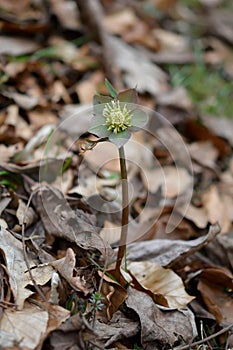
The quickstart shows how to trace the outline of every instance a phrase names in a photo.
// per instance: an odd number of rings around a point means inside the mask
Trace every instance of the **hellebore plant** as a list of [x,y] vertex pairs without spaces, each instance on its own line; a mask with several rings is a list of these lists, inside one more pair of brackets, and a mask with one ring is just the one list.
[[115,272],[115,276],[120,282],[121,278],[120,267],[125,254],[127,237],[129,212],[128,190],[127,173],[126,162],[124,148],[125,143],[129,140],[132,132],[135,132],[143,128],[147,122],[148,118],[147,114],[137,107],[137,93],[135,89],[129,89],[118,93],[109,82],[110,81],[104,80],[110,96],[96,95],[94,97],[94,115],[91,121],[91,126],[88,131],[100,138],[100,141],[109,141],[113,143],[118,147],[120,163],[122,186],[122,219],[121,234]]

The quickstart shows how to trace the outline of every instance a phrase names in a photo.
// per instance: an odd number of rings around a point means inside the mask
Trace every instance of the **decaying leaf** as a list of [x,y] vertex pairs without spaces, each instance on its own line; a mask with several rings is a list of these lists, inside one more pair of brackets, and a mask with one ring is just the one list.
[[71,248],[68,248],[65,257],[55,261],[51,262],[50,261],[50,265],[54,267],[56,271],[58,271],[63,278],[76,290],[81,291],[86,295],[90,293],[91,291],[86,284],[86,282],[84,276],[75,276],[74,273],[76,262],[75,254]]
[[9,309],[4,310],[2,318],[0,322],[0,333],[1,345],[5,348],[17,346],[18,349],[35,349],[40,344],[42,344],[47,335],[56,328],[69,317],[69,311],[57,305],[55,306],[49,305],[48,309],[41,303],[41,308],[32,303],[26,302],[23,310],[16,311]]
[[76,350],[81,350],[86,349],[85,340],[96,340],[97,336],[96,332],[92,328],[87,322],[83,315],[79,313],[77,313],[57,328],[51,335],[49,339],[49,343],[52,348],[59,350],[64,350],[64,348],[70,349],[73,348]]
[[138,333],[140,329],[139,322],[138,320],[133,320],[129,318],[128,318],[120,311],[116,311],[118,312],[115,312],[111,320],[107,323],[106,324],[101,322],[97,320],[95,327],[95,329],[98,335],[98,338],[103,345],[103,346],[108,347],[115,342],[119,340],[122,340],[127,339],[134,336]]
[[181,344],[183,339],[184,343],[189,343],[197,334],[197,332],[194,320],[194,316],[191,311],[187,309],[172,311],[168,311],[160,310],[157,305],[153,302],[152,298],[144,293],[136,290],[129,287],[128,292],[128,297],[126,300],[126,305],[137,313],[140,319],[141,327],[141,341],[143,348],[150,350],[158,350],[171,348],[175,345]]
[[168,166],[161,168],[147,169],[143,169],[144,177],[144,182],[150,192],[156,193],[160,186],[162,187],[162,192],[163,196],[167,198],[171,198],[181,194],[185,192],[191,186],[192,182],[192,178],[191,174],[189,174],[187,170],[183,168],[178,168],[174,166]]
[[[110,320],[119,307],[123,303],[127,296],[127,292],[125,288],[124,288],[118,283],[109,277],[105,274],[103,277],[103,282],[101,290],[102,295],[105,297],[106,301],[107,308],[106,311],[107,315],[107,319]],[[102,274],[103,273],[99,272],[101,276]]]
[[[12,291],[16,305],[19,310],[23,309],[24,302],[28,297],[34,293],[32,290],[25,288],[29,285],[33,285],[28,272],[23,253],[22,244],[13,236],[6,230],[2,228],[0,232],[0,249],[6,264],[7,270],[9,274],[9,280]],[[35,268],[36,264],[29,254],[28,259],[31,268],[34,267],[32,273],[35,280],[39,285],[43,285],[48,282],[51,278],[52,274],[54,270],[51,266],[42,265]]]
[[170,269],[166,269],[157,264],[153,262],[147,261],[142,261],[140,262],[132,262],[128,263],[127,267],[128,269],[142,286],[144,288],[151,291],[155,294],[160,293],[167,301],[168,307],[174,309],[178,309],[186,307],[189,302],[195,298],[186,293],[182,280],[179,276]]
[[19,200],[19,204],[16,212],[16,216],[18,220],[20,226],[21,226],[25,223],[26,227],[30,226],[32,223],[36,221],[37,217],[36,213],[35,212],[32,207],[27,208],[27,206],[20,198]]
[[114,61],[115,65],[125,72],[124,75],[124,79],[128,87],[131,87],[137,85],[137,90],[140,92],[150,92],[153,96],[157,96],[161,91],[165,91],[168,89],[167,80],[166,74],[157,66],[150,61],[143,53],[139,51],[118,39],[118,38],[108,36],[108,43],[111,48],[113,53]]
[[105,242],[101,238],[97,233],[99,229],[89,220],[94,218],[91,215],[77,210],[77,212],[73,211],[67,203],[63,194],[58,190],[54,188],[44,187],[37,198],[38,208],[42,221],[46,230],[51,234],[77,244],[77,246],[86,250],[93,249],[99,250],[104,256],[109,254],[112,255],[112,248]]
[[203,193],[203,199],[202,199],[204,207],[205,207],[208,214],[208,218],[210,223],[215,224],[213,223],[219,222],[221,229],[221,233],[225,233],[228,232],[231,227],[231,220],[228,216],[227,209],[227,207],[223,200],[222,201],[221,195],[217,186],[213,184],[207,191]]
[[203,270],[199,278],[198,288],[206,305],[208,310],[213,314],[218,322],[224,324],[229,324],[233,323],[233,313],[232,315],[233,305],[232,293],[233,287],[233,276],[231,272],[227,268],[219,267],[211,267]]
[[174,264],[182,260],[186,257],[192,254],[206,245],[213,240],[216,235],[220,232],[220,228],[218,224],[209,227],[209,232],[205,235],[196,239],[190,241],[176,240],[160,240],[158,239],[147,241],[138,242],[130,244],[127,249],[127,258],[131,261],[140,261],[149,260],[157,263],[161,266],[166,267],[170,267]]

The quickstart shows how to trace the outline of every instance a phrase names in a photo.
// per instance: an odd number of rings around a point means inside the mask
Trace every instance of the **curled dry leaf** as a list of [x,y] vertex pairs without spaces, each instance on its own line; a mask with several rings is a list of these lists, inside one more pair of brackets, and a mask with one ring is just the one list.
[[141,327],[141,342],[144,349],[151,350],[157,350],[166,349],[181,344],[182,339],[185,343],[189,343],[197,334],[194,318],[194,316],[189,309],[171,311],[164,311],[159,309],[157,305],[153,302],[152,298],[144,293],[136,290],[129,287],[128,292],[128,297],[126,300],[126,305],[137,313],[140,319]]
[[141,262],[130,262],[127,267],[128,269],[142,286],[144,289],[149,290],[155,294],[159,293],[166,299],[169,308],[177,309],[186,307],[189,302],[195,298],[186,293],[182,280],[179,276],[170,269],[166,269],[153,262],[147,261],[143,261]]
[[16,212],[16,216],[18,220],[20,226],[23,226],[21,225],[25,224],[27,228],[29,226],[35,222],[37,218],[37,216],[35,212],[32,207],[27,208],[27,206],[20,198],[18,202],[18,207]]
[[[125,288],[124,288],[118,283],[114,280],[109,277],[105,274],[103,277],[103,282],[101,290],[102,295],[105,297],[106,301],[107,307],[106,311],[108,320],[110,320],[121,304],[123,303],[127,296],[127,292]],[[102,272],[99,272],[100,275],[102,275]]]
[[56,271],[58,271],[60,274],[71,286],[73,288],[76,290],[81,291],[86,295],[90,293],[92,291],[86,286],[86,282],[84,278],[85,277],[75,276],[74,277],[74,272],[76,261],[75,255],[74,251],[70,248],[68,248],[65,257],[55,261],[51,262],[50,261],[50,265],[54,267]]

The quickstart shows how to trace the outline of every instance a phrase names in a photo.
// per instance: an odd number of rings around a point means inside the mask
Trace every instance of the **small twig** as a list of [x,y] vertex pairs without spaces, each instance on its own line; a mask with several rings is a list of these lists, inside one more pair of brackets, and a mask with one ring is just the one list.
[[215,333],[203,339],[192,343],[184,346],[178,347],[169,350],[182,350],[189,349],[194,346],[202,344],[228,331],[232,328],[233,328],[233,324],[230,324],[230,325]]
[[22,229],[22,242],[24,259],[29,273],[30,278],[36,290],[44,302],[45,300],[46,302],[46,298],[41,290],[38,286],[33,276],[30,265],[28,259],[26,248],[26,242],[25,244],[26,239],[25,234],[26,218],[27,212],[29,208],[33,195],[37,192],[39,188],[38,188],[34,190],[33,190],[30,195],[25,210],[23,218]]

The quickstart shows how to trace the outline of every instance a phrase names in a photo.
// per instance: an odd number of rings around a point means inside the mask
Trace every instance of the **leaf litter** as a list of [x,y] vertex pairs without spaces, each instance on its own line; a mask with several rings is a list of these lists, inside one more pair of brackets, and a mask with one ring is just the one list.
[[[1,104],[0,121],[0,343],[2,348],[35,349],[98,349],[165,349],[189,346],[196,338],[204,342],[201,328],[203,324],[207,335],[212,336],[211,342],[220,349],[230,344],[227,331],[222,337],[215,337],[216,331],[232,324],[232,221],[232,191],[233,177],[232,154],[232,120],[223,118],[218,112],[230,96],[228,84],[232,79],[232,35],[231,15],[219,1],[210,6],[208,1],[197,2],[196,7],[184,1],[142,1],[141,7],[135,2],[95,1],[101,11],[94,13],[90,1],[81,6],[79,1],[48,1],[49,11],[42,1],[21,0],[15,4],[0,0],[2,34],[1,40],[0,81]],[[159,117],[152,118],[149,132],[139,132],[126,144],[131,201],[129,235],[126,266],[122,273],[127,282],[123,286],[116,281],[113,274],[120,229],[121,188],[117,155],[113,145],[102,143],[91,151],[85,151],[91,117],[90,106],[94,92],[107,93],[104,83],[105,74],[115,87],[131,88],[136,86],[142,103],[165,113],[171,124],[163,123]],[[194,95],[192,81],[185,81],[184,71],[180,67],[196,63],[194,74],[202,72],[201,81],[216,73],[220,74],[213,85],[227,83],[215,99],[200,88]],[[171,215],[178,225],[171,233],[166,230]],[[50,142],[52,131],[60,124],[54,142]],[[28,265],[39,291],[35,287],[28,270]],[[91,28],[83,25],[85,15]],[[100,295],[99,309],[94,298]],[[179,75],[171,65],[178,65]],[[71,114],[76,115],[70,124],[69,120]],[[208,108],[198,108],[207,102]],[[177,130],[183,143],[178,142]],[[205,25],[199,25],[201,16]]]

